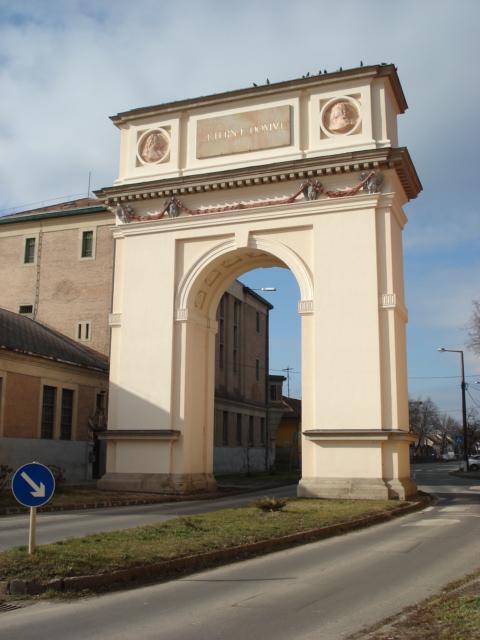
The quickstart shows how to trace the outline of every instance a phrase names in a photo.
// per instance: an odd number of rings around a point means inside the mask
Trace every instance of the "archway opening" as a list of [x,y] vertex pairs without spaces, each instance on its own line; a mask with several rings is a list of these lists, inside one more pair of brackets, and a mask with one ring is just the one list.
[[[197,433],[195,450],[191,454],[198,457],[202,448],[203,468],[221,479],[226,476],[266,473],[299,474],[301,466],[302,389],[301,384],[301,317],[297,311],[302,297],[302,285],[287,264],[268,252],[245,250],[230,251],[227,256],[217,257],[194,278],[186,301],[191,324],[191,339],[187,341],[185,369],[187,376],[185,391],[190,412],[185,417],[185,425]],[[303,282],[303,289],[308,289],[309,283]],[[297,269],[303,263],[298,259]]]
[[246,272],[229,285],[220,299],[217,310],[217,332],[215,342],[214,430],[213,472],[219,483],[240,482],[245,476],[247,481],[254,476],[273,475],[290,480],[299,477],[301,465],[301,424],[300,317],[297,310],[299,295],[298,284],[290,271],[284,267],[259,268]]

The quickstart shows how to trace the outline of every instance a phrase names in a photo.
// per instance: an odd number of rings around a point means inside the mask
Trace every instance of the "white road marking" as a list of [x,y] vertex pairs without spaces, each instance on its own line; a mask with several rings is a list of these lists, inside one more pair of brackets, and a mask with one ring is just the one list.
[[438,518],[433,519],[424,519],[417,522],[401,525],[404,527],[408,527],[441,526],[451,525],[454,524],[462,522],[456,519]]

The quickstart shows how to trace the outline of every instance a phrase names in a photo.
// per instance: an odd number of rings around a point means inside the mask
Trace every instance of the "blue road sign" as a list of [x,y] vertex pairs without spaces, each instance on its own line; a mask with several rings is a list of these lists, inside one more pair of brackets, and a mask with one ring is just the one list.
[[458,444],[463,444],[463,436],[456,436],[455,439],[455,443]]
[[53,495],[55,490],[55,479],[50,469],[42,464],[34,462],[26,464],[17,469],[12,479],[11,486],[14,497],[21,504],[27,507],[39,507],[47,503]]

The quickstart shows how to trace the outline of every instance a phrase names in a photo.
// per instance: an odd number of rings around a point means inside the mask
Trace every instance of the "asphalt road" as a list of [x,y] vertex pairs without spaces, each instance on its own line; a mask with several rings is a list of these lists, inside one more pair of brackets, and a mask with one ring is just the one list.
[[[156,523],[182,515],[190,515],[245,505],[264,495],[285,496],[295,496],[296,486],[289,486],[266,490],[213,500],[198,500],[170,503],[99,509],[81,510],[66,512],[37,512],[37,544],[44,544],[67,538],[80,537],[95,533],[124,529],[142,525]],[[27,511],[25,514],[0,517],[0,550],[28,544],[29,517]]]
[[46,640],[56,636],[71,640],[132,640],[244,640],[256,637],[279,640],[339,640],[438,591],[448,582],[462,576],[480,564],[480,482],[455,478],[445,473],[453,465],[426,465],[416,469],[417,480],[423,489],[429,488],[439,496],[439,504],[400,519],[346,535],[298,547],[160,584],[72,602],[41,602],[18,610],[0,614],[0,639],[5,640]]

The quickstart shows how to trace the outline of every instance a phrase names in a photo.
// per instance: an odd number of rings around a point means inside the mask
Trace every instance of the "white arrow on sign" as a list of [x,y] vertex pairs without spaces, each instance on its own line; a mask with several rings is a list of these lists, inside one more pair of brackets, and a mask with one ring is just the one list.
[[42,482],[38,485],[31,479],[26,472],[21,472],[21,476],[30,486],[33,490],[31,493],[32,496],[38,498],[42,498],[46,496],[45,490],[45,486]]

